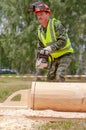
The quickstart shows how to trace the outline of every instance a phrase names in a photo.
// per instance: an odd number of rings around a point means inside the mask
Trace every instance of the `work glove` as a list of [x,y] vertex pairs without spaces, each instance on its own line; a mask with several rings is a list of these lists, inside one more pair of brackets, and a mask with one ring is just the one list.
[[48,50],[42,49],[40,52],[41,55],[49,55],[50,54]]
[[51,51],[51,47],[47,46],[49,47],[46,47],[40,51],[40,54],[45,55],[50,55]]

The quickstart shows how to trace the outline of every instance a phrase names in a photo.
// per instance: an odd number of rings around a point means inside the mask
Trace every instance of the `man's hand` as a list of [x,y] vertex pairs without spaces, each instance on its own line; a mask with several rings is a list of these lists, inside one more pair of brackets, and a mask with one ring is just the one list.
[[44,49],[43,48],[40,52],[40,54],[45,55],[49,55],[50,54],[48,50]]
[[40,51],[40,54],[45,55],[49,55],[51,52],[51,48],[49,46],[45,48]]

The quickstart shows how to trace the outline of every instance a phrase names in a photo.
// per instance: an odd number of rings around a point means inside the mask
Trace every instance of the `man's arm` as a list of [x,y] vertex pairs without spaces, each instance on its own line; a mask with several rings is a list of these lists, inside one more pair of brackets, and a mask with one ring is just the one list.
[[39,38],[38,40],[38,45],[37,43],[38,47],[37,45],[38,50],[40,50],[44,48],[45,47],[41,41],[40,40]]
[[53,42],[50,46],[52,50],[52,52],[53,52],[62,48],[66,45],[67,39],[68,38],[65,27],[60,23],[62,22],[57,23],[56,21],[54,26],[55,28],[56,37],[57,41]]

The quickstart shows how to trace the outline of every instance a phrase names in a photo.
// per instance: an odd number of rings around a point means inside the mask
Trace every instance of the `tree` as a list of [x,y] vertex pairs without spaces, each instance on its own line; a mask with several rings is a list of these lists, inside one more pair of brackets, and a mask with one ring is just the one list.
[[34,59],[35,55],[34,50],[36,41],[35,38],[35,34],[34,34],[36,29],[35,28],[35,20],[33,20],[33,24],[31,20],[31,15],[28,15],[27,13],[27,9],[30,2],[31,1],[25,0],[3,0],[1,5],[2,5],[4,13],[4,17],[6,18],[7,24],[3,23],[4,25],[4,34],[2,38],[2,42],[3,40],[5,41],[0,43],[2,44],[6,57],[7,59],[8,57],[8,65],[7,65],[9,68],[9,61],[10,63],[10,67],[16,69],[20,72],[23,73],[27,72],[31,70],[32,72],[34,69]]
[[[36,39],[36,33],[38,22],[37,24],[36,16],[27,13],[27,9],[29,4],[35,1],[36,0],[30,1],[32,0],[1,0],[0,3],[0,8],[2,11],[2,17],[6,19],[4,23],[1,18],[1,21],[4,26],[4,34],[3,32],[0,36],[0,47],[2,51],[0,53],[3,53],[0,58],[2,63],[3,64],[0,63],[2,66],[3,67],[7,66],[17,70],[22,73],[26,73],[31,71],[31,72],[35,70],[35,57]],[[85,46],[86,38],[86,27],[85,29],[86,17],[85,9],[86,1],[84,0],[71,0],[73,1],[65,0],[43,0],[43,2],[47,3],[49,6],[52,12],[51,17],[53,17],[53,16],[61,20],[64,25],[67,29],[67,31],[71,40],[73,47],[75,51],[74,58],[74,60],[70,68],[71,71],[69,73],[71,74],[86,73],[86,68],[84,63],[86,63],[86,57],[85,59],[86,51],[86,44]],[[85,61],[81,64],[80,63],[81,61]],[[84,47],[84,51],[82,51],[83,49]],[[82,58],[80,61],[80,57]],[[41,0],[37,0],[39,1]],[[3,58],[2,56],[3,54]]]

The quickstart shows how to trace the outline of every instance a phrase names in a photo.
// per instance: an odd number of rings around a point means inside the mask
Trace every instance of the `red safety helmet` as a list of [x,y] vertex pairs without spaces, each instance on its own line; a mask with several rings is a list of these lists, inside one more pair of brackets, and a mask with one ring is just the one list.
[[50,15],[51,12],[48,6],[49,5],[44,4],[40,4],[35,8],[35,12],[34,13],[36,14],[40,12],[48,12]]

